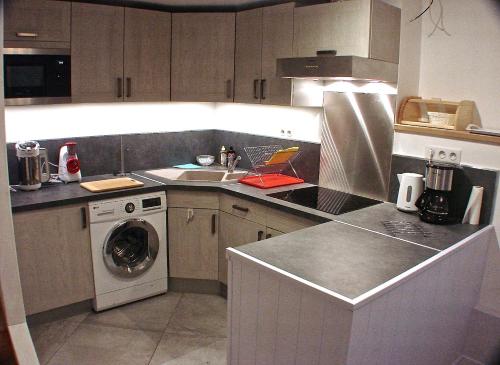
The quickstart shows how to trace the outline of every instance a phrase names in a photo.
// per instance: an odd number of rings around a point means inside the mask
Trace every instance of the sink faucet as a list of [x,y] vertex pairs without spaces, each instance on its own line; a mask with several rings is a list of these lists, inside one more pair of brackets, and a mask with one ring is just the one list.
[[236,166],[241,159],[241,156],[237,156],[233,161],[229,161],[228,164],[228,173],[233,173],[236,167]]

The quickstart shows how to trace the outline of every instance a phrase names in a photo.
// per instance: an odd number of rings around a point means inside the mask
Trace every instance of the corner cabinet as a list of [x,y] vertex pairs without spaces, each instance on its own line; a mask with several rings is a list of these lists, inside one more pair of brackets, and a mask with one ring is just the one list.
[[172,62],[171,93],[172,101],[233,102],[233,92],[235,29],[235,13],[174,13],[172,17]]
[[26,47],[49,48],[70,48],[70,33],[71,3],[67,2],[48,0],[9,0],[4,2],[4,39],[6,47]]
[[277,105],[290,105],[291,99],[291,80],[276,77],[276,60],[280,58],[291,57],[293,44],[293,22],[294,2],[278,5],[238,12],[236,16],[235,79],[235,102],[270,104]]
[[397,63],[399,62],[399,43],[401,10],[380,0],[351,0],[300,7],[296,8],[294,12],[294,26],[293,55],[299,57],[315,57],[318,50],[336,50],[338,55],[351,55],[372,58]]
[[150,101],[168,101],[170,96],[170,57],[171,13],[113,6],[74,2],[72,6],[72,37],[71,44],[72,66],[72,97],[74,102]]
[[169,208],[168,213],[169,253],[169,265],[170,269],[169,276],[176,278],[201,279],[218,280],[218,266],[219,214],[218,210],[210,209],[184,208]]
[[90,239],[90,230],[88,224],[86,205],[72,205],[67,207],[45,209],[14,214],[13,217],[19,269],[25,308],[27,315],[33,314],[89,299],[94,298],[94,291]]

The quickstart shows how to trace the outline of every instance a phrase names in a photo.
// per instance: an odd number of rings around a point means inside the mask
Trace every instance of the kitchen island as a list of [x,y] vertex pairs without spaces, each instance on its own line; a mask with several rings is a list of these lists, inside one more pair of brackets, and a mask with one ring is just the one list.
[[466,225],[443,226],[417,225],[425,230],[422,234],[400,238],[389,235],[387,228],[380,222],[418,223],[418,217],[396,211],[393,204],[385,203],[339,216],[335,221],[264,241],[228,249],[230,277],[228,290],[230,325],[229,364],[434,364],[451,364],[460,354],[465,336],[468,318],[478,298],[488,244],[496,238],[492,226],[478,227]]

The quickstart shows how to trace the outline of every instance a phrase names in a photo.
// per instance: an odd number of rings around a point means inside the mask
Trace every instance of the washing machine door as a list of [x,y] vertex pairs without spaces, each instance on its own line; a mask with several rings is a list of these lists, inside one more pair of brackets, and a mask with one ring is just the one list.
[[159,238],[157,232],[151,224],[142,219],[131,219],[119,223],[110,231],[104,243],[103,251],[104,261],[107,268],[113,273],[121,277],[137,277],[149,269],[153,264],[157,256],[159,248]]

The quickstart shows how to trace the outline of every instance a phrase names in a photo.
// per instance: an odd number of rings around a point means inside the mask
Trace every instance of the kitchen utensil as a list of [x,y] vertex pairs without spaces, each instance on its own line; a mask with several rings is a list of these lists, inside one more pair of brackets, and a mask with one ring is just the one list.
[[264,174],[260,176],[248,176],[243,178],[239,180],[240,183],[264,189],[272,188],[276,187],[302,183],[305,181],[302,179],[293,177],[281,174]]
[[437,163],[430,161],[426,163],[425,190],[415,204],[419,209],[419,215],[421,220],[428,223],[439,224],[449,224],[457,222],[457,215],[454,201],[450,200],[452,187],[453,172],[456,167],[455,165]]
[[423,193],[424,187],[423,175],[414,173],[397,174],[400,184],[396,208],[401,211],[410,212],[417,212],[418,208],[416,207],[415,203],[422,193]]
[[265,165],[271,165],[285,163],[289,160],[299,151],[299,147],[290,147],[292,148],[284,149],[275,152],[268,161],[265,161]]
[[26,141],[24,142],[20,142],[16,144],[16,154],[18,162],[18,170],[19,182],[18,187],[20,190],[29,191],[40,189],[42,183],[50,180],[50,174],[47,150],[44,148],[40,148],[39,143],[35,141]]
[[81,183],[80,186],[91,192],[102,192],[123,189],[139,187],[144,186],[144,183],[140,181],[127,177],[118,178],[87,182]]
[[76,153],[76,142],[66,142],[60,149],[59,155],[58,176],[60,180],[66,183],[76,181],[81,181],[81,177],[80,162]]
[[196,155],[196,160],[200,165],[204,166],[208,166],[212,165],[215,160],[215,157],[211,155],[198,155],[197,157]]

